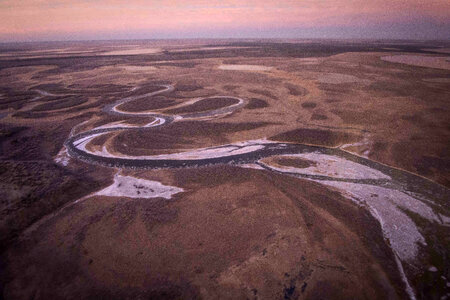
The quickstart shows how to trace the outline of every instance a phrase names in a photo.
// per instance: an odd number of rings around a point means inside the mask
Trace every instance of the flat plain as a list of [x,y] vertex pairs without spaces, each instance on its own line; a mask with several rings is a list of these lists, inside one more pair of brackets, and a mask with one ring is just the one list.
[[450,63],[449,42],[282,40],[171,40],[0,44],[0,285],[4,299],[77,299],[84,298],[179,299],[442,299],[450,294],[450,150]]

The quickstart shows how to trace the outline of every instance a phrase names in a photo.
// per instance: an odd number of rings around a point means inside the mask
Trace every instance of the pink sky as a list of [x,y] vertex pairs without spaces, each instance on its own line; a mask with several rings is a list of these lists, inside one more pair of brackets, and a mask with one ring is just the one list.
[[2,0],[0,4],[0,41],[60,39],[96,39],[129,37],[133,38],[196,37],[251,37],[275,37],[279,36],[284,37],[319,37],[345,37],[346,33],[349,37],[367,34],[371,37],[376,37],[377,30],[381,37],[387,34],[397,38],[409,34],[413,37],[450,38],[450,0],[277,0],[249,0],[245,1],[195,0],[125,0]]

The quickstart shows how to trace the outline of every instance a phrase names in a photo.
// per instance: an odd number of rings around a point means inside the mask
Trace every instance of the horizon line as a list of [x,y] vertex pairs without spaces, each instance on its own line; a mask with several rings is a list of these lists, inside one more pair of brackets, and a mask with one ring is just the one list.
[[450,42],[450,38],[445,39],[439,38],[432,38],[428,39],[424,38],[410,38],[412,37],[404,38],[376,38],[350,37],[346,38],[344,37],[340,38],[326,37],[202,37],[174,38],[132,38],[128,39],[124,38],[90,39],[69,39],[65,40],[61,39],[35,40],[22,40],[0,41],[0,44],[9,44],[32,43],[53,43],[76,42],[97,42],[120,41],[170,41],[185,40],[187,41],[202,40],[275,40],[284,41],[282,40],[303,41],[307,40],[326,41],[393,41],[391,42],[400,41],[406,41],[417,42],[421,41],[434,42]]

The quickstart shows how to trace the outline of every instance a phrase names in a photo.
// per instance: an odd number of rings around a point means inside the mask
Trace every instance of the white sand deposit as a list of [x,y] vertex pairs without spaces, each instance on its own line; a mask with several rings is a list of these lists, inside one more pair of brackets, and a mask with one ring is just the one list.
[[61,165],[66,166],[69,164],[70,158],[70,157],[67,151],[66,147],[63,147],[59,152],[54,159],[55,162]]
[[297,62],[301,63],[303,65],[315,65],[320,63],[321,61],[321,59],[312,57],[313,58],[301,58],[296,61]]
[[160,183],[160,182],[142,179],[129,176],[124,176],[116,174],[114,178],[114,183],[106,188],[100,191],[95,193],[94,195],[105,196],[118,197],[141,198],[156,198],[161,197],[167,199],[171,199],[172,195],[185,191],[182,188],[167,186]]
[[101,129],[114,128],[125,128],[123,129],[130,128],[144,128],[153,127],[161,125],[165,123],[165,119],[157,117],[154,118],[156,119],[144,125],[130,124],[129,124],[124,121],[119,121],[110,123],[97,127],[93,128],[93,130]]
[[350,161],[340,157],[312,152],[314,153],[308,153],[284,155],[278,157],[293,158],[298,158],[313,162],[315,164],[306,168],[301,168],[277,165],[276,167],[272,165],[266,165],[273,169],[281,172],[285,172],[308,175],[313,175],[326,176],[334,178],[347,179],[390,179],[390,177],[379,171],[358,163]]
[[255,169],[260,170],[266,170],[263,167],[258,164],[254,163],[251,163],[247,164],[240,164],[239,166],[243,168]]
[[389,240],[392,248],[398,255],[402,261],[411,260],[415,258],[418,253],[418,243],[425,244],[425,240],[418,230],[416,224],[401,210],[404,209],[414,212],[431,221],[440,222],[439,218],[435,215],[431,208],[419,200],[400,191],[371,185],[345,182],[327,181],[317,181],[323,184],[337,188],[350,199],[368,207],[373,216],[380,222],[385,238]]
[[371,151],[373,142],[370,139],[370,134],[366,133],[365,133],[362,140],[358,142],[354,143],[350,143],[341,145],[339,148],[345,150],[348,148],[352,148],[354,147],[358,148],[363,153],[360,155],[366,158],[367,158]]
[[157,68],[153,66],[143,66],[125,65],[120,65],[119,67],[126,70],[126,71],[135,72],[149,72],[157,70]]

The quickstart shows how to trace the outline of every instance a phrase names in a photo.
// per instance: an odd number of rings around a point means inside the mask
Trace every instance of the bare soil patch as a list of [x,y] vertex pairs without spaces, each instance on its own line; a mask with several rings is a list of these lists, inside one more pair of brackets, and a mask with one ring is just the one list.
[[346,74],[333,73],[329,73],[329,74],[320,75],[318,79],[320,83],[329,84],[337,84],[356,83],[365,82],[365,81],[355,76]]
[[300,143],[307,144],[328,146],[332,146],[332,147],[358,140],[357,136],[353,134],[345,132],[317,129],[313,129],[301,128],[297,129],[276,135],[270,138],[272,140],[288,142]]
[[396,55],[394,56],[388,56],[382,57],[382,60],[390,62],[397,63],[405,64],[415,66],[433,68],[450,70],[450,62],[448,56],[440,57],[433,56],[415,55]]
[[259,65],[234,65],[230,64],[228,65],[220,65],[218,68],[222,70],[242,71],[268,71],[272,69],[274,67],[270,67]]
[[198,101],[193,104],[173,109],[167,110],[165,111],[166,113],[177,114],[208,111],[217,109],[229,106],[234,104],[238,104],[239,100],[233,98],[221,97],[215,97],[213,98],[209,98]]
[[278,164],[284,166],[299,168],[306,168],[317,165],[316,162],[306,160],[297,158],[289,158],[283,157],[279,157],[274,161]]
[[252,89],[248,91],[256,94],[263,96],[273,99],[277,99],[277,98],[274,94],[267,90],[261,89]]

